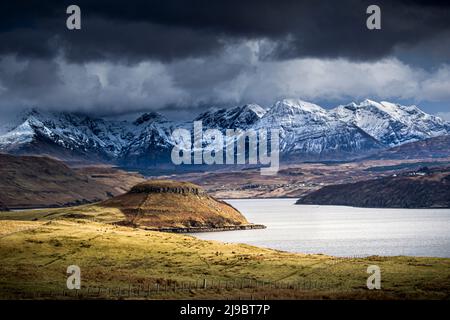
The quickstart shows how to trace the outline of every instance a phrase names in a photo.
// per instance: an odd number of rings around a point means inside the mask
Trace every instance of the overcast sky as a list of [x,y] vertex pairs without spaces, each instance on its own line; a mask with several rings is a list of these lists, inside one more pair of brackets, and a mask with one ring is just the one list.
[[[158,110],[175,117],[190,117],[204,109],[214,106],[231,106],[248,103],[257,103],[267,107],[280,98],[298,98],[330,107],[367,98],[419,105],[426,111],[440,114],[450,120],[450,1],[367,1],[361,0],[327,1],[202,0],[82,1],[20,1],[5,0],[0,3],[0,106],[2,114],[28,107],[85,112],[101,116],[121,115],[150,110]],[[67,30],[66,25],[66,7],[75,3],[81,7],[82,30]],[[382,30],[366,29],[366,9],[371,3],[381,6]]]

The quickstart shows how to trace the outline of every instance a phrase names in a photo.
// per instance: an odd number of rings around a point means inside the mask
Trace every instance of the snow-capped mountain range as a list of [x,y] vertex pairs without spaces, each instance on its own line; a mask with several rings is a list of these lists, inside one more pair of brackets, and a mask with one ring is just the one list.
[[[329,159],[340,160],[363,155],[381,149],[438,136],[450,134],[450,124],[435,116],[426,113],[415,106],[404,106],[388,102],[377,102],[369,100],[336,107],[331,110],[326,110],[315,104],[299,100],[285,99],[277,102],[267,110],[256,104],[252,104],[226,109],[210,109],[194,119],[203,122],[203,128],[234,129],[280,129],[280,151],[283,158],[293,160]],[[0,137],[0,152],[19,154],[45,154],[55,156],[66,160],[76,158],[110,162],[128,166],[142,167],[154,164],[170,163],[170,153],[174,143],[170,134],[177,128],[192,128],[192,122],[173,122],[155,112],[145,113],[134,121],[114,121],[66,112],[48,112],[32,109],[20,114],[15,122],[4,125],[3,133]]]
[[438,117],[425,113],[416,106],[404,106],[388,102],[378,102],[366,100],[359,104],[353,103],[333,109],[330,113],[336,118],[345,122],[354,124],[372,136],[386,146],[393,147],[403,143],[412,142],[449,133],[449,124]]
[[317,105],[299,100],[286,99],[275,103],[259,121],[253,126],[257,129],[274,128],[280,129],[280,152],[287,158],[303,157],[304,158],[317,158],[318,156],[323,159],[343,158],[347,155],[351,155],[357,152],[377,149],[382,147],[378,141],[353,124],[338,120],[329,112]]

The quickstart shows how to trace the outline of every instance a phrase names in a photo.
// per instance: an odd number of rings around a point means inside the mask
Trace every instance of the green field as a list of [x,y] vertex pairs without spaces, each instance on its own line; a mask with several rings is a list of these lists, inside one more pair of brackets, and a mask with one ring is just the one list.
[[[66,291],[66,270],[69,265],[78,265],[81,269],[82,289],[77,294],[83,298],[128,298],[132,299],[201,298],[236,298],[275,299],[279,298],[320,299],[340,298],[363,299],[448,299],[450,291],[450,259],[401,257],[336,258],[322,255],[293,254],[241,244],[229,244],[200,240],[190,236],[141,230],[82,219],[63,219],[28,221],[43,216],[44,209],[29,212],[1,213],[4,219],[0,221],[0,299],[17,298],[76,298],[75,293]],[[382,290],[368,290],[366,286],[368,265],[379,265],[382,273]],[[15,214],[23,220],[6,220]],[[129,293],[134,290],[135,295]]]

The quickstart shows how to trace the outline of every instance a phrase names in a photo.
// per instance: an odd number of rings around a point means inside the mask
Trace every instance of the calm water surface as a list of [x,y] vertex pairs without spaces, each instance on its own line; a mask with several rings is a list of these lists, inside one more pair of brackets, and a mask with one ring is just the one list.
[[450,257],[450,209],[374,209],[332,206],[316,206],[294,205],[295,199],[247,199],[245,200],[226,200],[232,205],[243,213],[250,222],[267,225],[267,229],[238,231],[199,233],[193,235],[201,239],[243,243],[293,252],[312,253],[320,253],[338,256],[395,255]]

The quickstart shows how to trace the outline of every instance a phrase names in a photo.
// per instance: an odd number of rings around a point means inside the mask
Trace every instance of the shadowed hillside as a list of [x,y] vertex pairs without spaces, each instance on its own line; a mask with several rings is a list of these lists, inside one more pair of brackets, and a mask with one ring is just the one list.
[[8,211],[9,209],[5,206],[7,205],[4,205],[0,200],[0,211]]
[[416,172],[412,172],[406,173],[400,176],[395,176],[347,184],[343,184],[327,186],[300,198],[296,204],[335,205],[380,208],[450,208],[450,168],[431,170],[424,168]]
[[372,156],[368,157],[368,159],[380,160],[389,159],[398,159],[402,160],[409,159],[436,158],[445,158],[450,156],[450,135],[441,136],[427,139],[426,140],[409,143],[391,148],[386,150],[381,151]]
[[[62,162],[47,157],[29,156],[16,156],[0,154],[0,202],[11,209],[20,208],[53,207],[75,205],[100,201],[125,192],[131,187],[127,181],[141,182],[143,179],[131,174],[111,173],[112,169],[98,168],[74,170]],[[94,170],[101,173],[94,175]],[[118,179],[111,179],[114,175]]]

